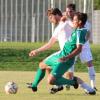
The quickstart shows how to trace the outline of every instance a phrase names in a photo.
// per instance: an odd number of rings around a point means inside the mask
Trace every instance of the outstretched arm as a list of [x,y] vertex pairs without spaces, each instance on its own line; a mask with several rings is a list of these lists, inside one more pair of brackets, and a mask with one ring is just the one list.
[[29,56],[35,56],[40,52],[47,50],[53,46],[53,45],[56,41],[57,40],[53,37],[51,37],[51,38],[48,43],[47,43],[41,47],[35,50],[32,50],[29,54]]
[[60,62],[64,62],[73,57],[80,53],[82,49],[82,45],[78,44],[76,49],[71,53],[67,56],[59,59]]

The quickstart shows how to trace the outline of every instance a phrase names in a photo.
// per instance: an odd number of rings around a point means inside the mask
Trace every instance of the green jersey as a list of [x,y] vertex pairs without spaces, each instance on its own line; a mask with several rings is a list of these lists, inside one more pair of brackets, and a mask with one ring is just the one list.
[[86,37],[87,31],[85,28],[80,28],[82,29],[76,29],[72,32],[71,36],[67,42],[65,44],[63,50],[55,53],[51,55],[44,60],[44,63],[50,67],[51,67],[52,71],[51,70],[52,75],[54,75],[56,77],[60,77],[61,76],[74,64],[75,56],[65,62],[59,62],[59,58],[60,58],[64,57],[68,55],[76,49],[78,44],[79,44],[83,45],[86,41]]
[[83,45],[86,41],[86,39],[87,29],[83,28],[79,29],[75,29],[72,33],[71,36],[67,42],[66,42],[62,51],[61,52],[62,57],[63,56],[67,56],[68,55],[75,49],[77,48],[75,47],[79,44]]

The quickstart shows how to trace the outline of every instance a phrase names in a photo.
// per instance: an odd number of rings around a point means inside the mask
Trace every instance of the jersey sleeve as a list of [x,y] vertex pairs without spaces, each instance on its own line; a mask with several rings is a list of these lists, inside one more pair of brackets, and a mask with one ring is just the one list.
[[76,40],[77,44],[79,44],[83,45],[86,41],[86,37],[87,31],[78,30],[77,33],[77,42]]
[[52,37],[55,37],[53,38],[58,39],[58,36],[60,32],[61,32],[65,25],[63,22],[60,22],[59,24],[55,29],[52,35]]
[[59,31],[58,28],[59,27],[55,28],[54,32],[52,33],[52,37],[56,39],[58,39],[58,35]]

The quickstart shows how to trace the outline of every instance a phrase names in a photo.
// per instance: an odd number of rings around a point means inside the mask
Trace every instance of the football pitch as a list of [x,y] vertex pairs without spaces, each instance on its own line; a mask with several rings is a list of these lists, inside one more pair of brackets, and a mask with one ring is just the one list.
[[[70,91],[69,89],[69,91],[65,89],[62,91],[55,94],[50,94],[49,92],[49,88],[50,90],[51,86],[47,84],[46,79],[45,77],[40,84],[38,88],[38,91],[35,93],[34,93],[29,89],[26,87],[26,83],[32,81],[35,74],[35,72],[24,71],[20,72],[22,71],[0,71],[0,100],[86,100],[84,99],[89,100],[100,100],[100,73],[96,73],[96,80],[97,90],[98,88],[97,94],[93,96],[85,94],[84,91],[80,88],[79,87],[76,91],[72,86]],[[16,82],[19,88],[18,87],[18,91],[17,94],[9,94],[11,95],[5,94],[4,88],[5,84],[9,81],[13,81]],[[75,73],[75,75],[80,77],[85,81],[88,83],[89,83],[88,74],[86,73]]]

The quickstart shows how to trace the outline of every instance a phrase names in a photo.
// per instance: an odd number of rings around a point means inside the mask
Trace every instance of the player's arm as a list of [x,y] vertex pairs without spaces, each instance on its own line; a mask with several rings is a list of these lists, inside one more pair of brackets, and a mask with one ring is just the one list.
[[47,43],[41,47],[35,50],[32,50],[29,54],[29,56],[34,56],[38,54],[40,52],[47,50],[53,46],[56,41],[57,40],[53,37],[51,37],[51,38],[48,43]]
[[77,55],[81,52],[82,48],[82,45],[80,44],[78,44],[76,49],[67,56],[59,59],[60,62],[64,62],[73,57]]
[[77,55],[81,52],[82,48],[82,47],[86,41],[86,37],[85,36],[82,32],[83,31],[77,31],[77,38],[76,49],[74,50],[67,56],[59,59],[59,61],[63,62]]
[[66,13],[66,12],[61,13],[64,15],[61,17],[61,21],[64,22],[68,19]]

